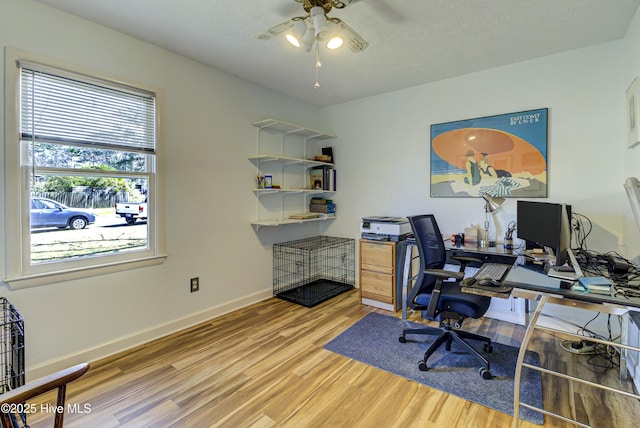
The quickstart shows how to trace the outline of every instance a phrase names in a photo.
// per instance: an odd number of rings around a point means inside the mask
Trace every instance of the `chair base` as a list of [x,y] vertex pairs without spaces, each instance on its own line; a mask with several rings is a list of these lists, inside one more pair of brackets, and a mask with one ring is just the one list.
[[444,344],[447,351],[451,351],[451,343],[455,342],[470,352],[482,365],[480,369],[480,375],[485,379],[491,379],[492,375],[490,372],[490,362],[464,339],[475,340],[485,342],[483,350],[488,353],[492,353],[493,349],[489,338],[472,333],[460,330],[453,330],[449,325],[443,329],[439,328],[428,327],[412,329],[404,329],[399,338],[400,343],[406,343],[406,334],[433,335],[438,336],[425,353],[423,358],[419,363],[418,367],[422,371],[428,371],[427,361],[429,357],[439,348]]

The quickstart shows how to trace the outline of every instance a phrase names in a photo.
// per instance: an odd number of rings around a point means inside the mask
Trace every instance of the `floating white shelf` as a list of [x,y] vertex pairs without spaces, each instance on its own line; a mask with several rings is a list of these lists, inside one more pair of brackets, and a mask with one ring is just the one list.
[[253,191],[255,195],[259,197],[265,195],[281,193],[289,194],[300,193],[304,193],[309,195],[316,194],[331,194],[336,192],[332,191],[317,189],[299,189],[269,188],[266,189],[254,189]]
[[253,123],[253,125],[261,129],[270,130],[287,135],[292,134],[298,135],[306,138],[307,139],[331,139],[336,138],[336,136],[320,131],[304,127],[287,122],[274,119],[266,119],[264,120]]
[[307,219],[289,219],[267,220],[256,220],[251,222],[252,225],[260,227],[269,226],[277,226],[291,224],[295,224],[313,222],[332,220],[337,217],[334,215],[325,215],[322,217]]
[[[335,214],[321,214],[318,218],[297,219],[285,218],[285,212],[291,212],[291,206],[285,207],[285,200],[287,205],[294,204],[294,209],[304,213],[308,212],[309,195],[328,194],[334,194],[334,191],[320,189],[294,188],[301,185],[308,185],[308,169],[316,167],[325,167],[334,168],[334,164],[326,162],[307,159],[307,148],[309,142],[336,138],[335,135],[274,119],[266,119],[252,124],[258,128],[257,145],[257,155],[247,158],[256,166],[257,176],[274,171],[281,179],[285,176],[285,168],[297,166],[301,168],[288,170],[287,177],[295,177],[293,187],[286,187],[286,184],[293,184],[281,181],[275,182],[285,187],[277,188],[253,189],[253,193],[257,198],[257,219],[250,223],[258,228],[265,226],[275,226],[332,220],[336,218]],[[279,135],[281,139],[280,144],[279,154],[263,153],[261,139],[261,132],[267,132]],[[285,150],[285,145],[290,149],[296,147],[289,144],[301,144],[300,148],[301,157],[283,156],[289,150]],[[264,200],[270,202],[261,207],[260,199],[269,195],[280,195],[279,207],[274,206],[277,201]],[[289,199],[284,196],[299,194],[299,203],[295,198]],[[279,214],[280,219],[272,219]]]
[[312,167],[316,166],[321,167],[327,167],[325,166],[333,167],[334,164],[326,162],[296,158],[286,157],[274,155],[265,155],[260,155],[248,158],[250,161],[257,165],[262,163],[273,162],[281,162],[284,166],[301,165],[308,167]]

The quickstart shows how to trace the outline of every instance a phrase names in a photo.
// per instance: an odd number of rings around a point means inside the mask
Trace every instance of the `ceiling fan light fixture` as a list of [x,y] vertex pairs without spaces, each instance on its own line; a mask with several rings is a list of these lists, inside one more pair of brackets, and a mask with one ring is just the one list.
[[300,41],[294,34],[290,33],[287,33],[285,37],[288,42],[295,47],[300,47],[301,45]]
[[328,49],[333,50],[337,49],[343,46],[344,42],[343,32],[340,27],[336,24],[332,22],[329,29],[326,34],[325,41],[326,39],[325,45]]
[[287,41],[292,45],[296,47],[300,47],[302,43],[302,39],[307,29],[306,24],[304,20],[299,20],[291,30],[287,32],[285,36]]
[[310,52],[311,49],[314,43],[316,37],[316,33],[315,29],[312,25],[308,25],[307,29],[302,38],[302,46],[306,52]]
[[328,49],[332,49],[332,50],[340,48],[344,43],[344,42],[343,38],[339,35],[333,35],[328,41],[326,45]]
[[310,15],[313,25],[316,30],[316,37],[321,38],[325,36],[329,28],[326,16],[323,8],[318,6],[314,6],[310,11]]

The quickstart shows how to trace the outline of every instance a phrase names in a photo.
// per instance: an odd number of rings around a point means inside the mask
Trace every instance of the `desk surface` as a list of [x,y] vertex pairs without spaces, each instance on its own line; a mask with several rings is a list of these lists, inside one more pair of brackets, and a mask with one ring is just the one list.
[[621,295],[613,296],[601,294],[577,292],[563,287],[562,281],[558,279],[550,277],[536,269],[532,269],[516,262],[503,282],[506,286],[556,295],[565,298],[599,304],[604,304],[604,303],[640,309],[640,298],[634,297],[626,297]]

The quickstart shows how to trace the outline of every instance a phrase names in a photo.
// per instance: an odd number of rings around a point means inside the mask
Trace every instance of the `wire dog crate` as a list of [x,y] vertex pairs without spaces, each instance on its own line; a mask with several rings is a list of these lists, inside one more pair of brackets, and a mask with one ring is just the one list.
[[314,237],[274,244],[273,251],[273,296],[308,307],[312,307],[354,287],[355,283],[355,240],[351,239],[325,236]]
[[[25,345],[24,341],[25,337],[24,322],[23,318],[13,305],[5,297],[0,297],[0,305],[1,315],[0,326],[2,335],[0,339],[0,370],[2,370],[0,382],[0,394],[7,392],[25,384]],[[26,426],[26,415],[23,413],[11,415],[14,427]]]
[[24,331],[24,321],[21,315],[9,301],[5,297],[0,297],[0,308],[2,312],[2,319],[0,325],[2,329],[2,337],[0,343],[0,367],[2,370],[2,378],[0,382],[0,394],[24,385],[25,379],[25,362]]

